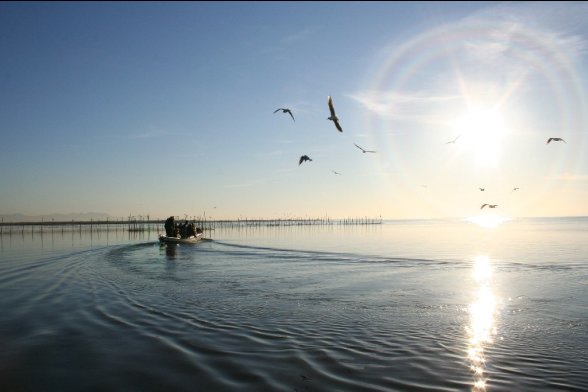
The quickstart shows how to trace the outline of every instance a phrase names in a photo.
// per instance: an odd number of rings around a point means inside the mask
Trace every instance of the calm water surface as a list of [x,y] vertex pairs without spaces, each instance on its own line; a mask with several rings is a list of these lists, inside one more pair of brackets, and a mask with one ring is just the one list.
[[0,235],[0,391],[162,390],[219,391],[585,391],[588,380],[588,218],[515,219],[490,229],[462,221],[391,221],[371,226],[309,226],[226,229],[206,233],[214,240],[194,246],[159,246],[156,232],[133,234],[121,231],[17,233]]

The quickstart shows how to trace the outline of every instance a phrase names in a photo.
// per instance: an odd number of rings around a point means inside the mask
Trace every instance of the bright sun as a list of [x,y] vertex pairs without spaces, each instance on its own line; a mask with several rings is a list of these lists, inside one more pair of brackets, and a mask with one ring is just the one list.
[[477,108],[479,109],[472,109],[457,121],[455,127],[458,137],[457,143],[462,149],[473,153],[476,163],[485,166],[495,166],[499,161],[502,150],[502,141],[507,132],[503,119],[499,112],[495,109],[486,110]]

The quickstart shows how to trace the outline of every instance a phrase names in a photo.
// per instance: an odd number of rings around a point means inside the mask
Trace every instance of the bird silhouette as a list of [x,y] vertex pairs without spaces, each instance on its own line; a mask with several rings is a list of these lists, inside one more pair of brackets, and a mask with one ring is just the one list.
[[281,110],[284,113],[286,113],[290,114],[290,115],[294,121],[295,121],[294,117],[290,109],[286,108],[279,108],[274,111],[274,114]]
[[342,174],[334,170],[332,170],[333,173],[337,175],[341,175]]
[[485,188],[479,188],[480,191],[485,191]]
[[513,192],[520,189],[518,188],[520,187],[516,187],[514,188],[513,188],[512,192],[513,190]]
[[358,148],[364,153],[374,153],[377,151],[370,150],[366,150],[356,144],[353,144]]
[[333,103],[332,98],[331,96],[328,96],[328,104],[330,112],[330,117],[326,118],[329,120],[333,121],[336,127],[339,132],[343,132],[343,131],[339,123],[339,119],[336,115]]
[[446,144],[455,144],[455,142],[459,139],[461,135],[458,135],[457,137],[452,140],[445,143]]
[[545,143],[549,144],[552,141],[561,141],[565,143],[567,143],[566,141],[561,138],[555,138],[551,137],[553,138],[548,138],[547,142]]
[[490,208],[495,208],[499,205],[491,204],[483,204],[480,209],[482,209],[487,206]]
[[311,161],[313,160],[306,155],[302,155],[299,160],[299,165],[306,161]]

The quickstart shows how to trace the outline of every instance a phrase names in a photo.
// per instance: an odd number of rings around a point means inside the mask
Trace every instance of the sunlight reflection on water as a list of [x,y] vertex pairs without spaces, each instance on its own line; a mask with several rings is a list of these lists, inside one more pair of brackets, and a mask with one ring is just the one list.
[[482,214],[464,219],[469,222],[474,223],[482,227],[487,228],[495,228],[507,221],[512,219],[505,217],[491,213],[492,214]]
[[493,338],[496,333],[495,319],[494,317],[496,309],[496,298],[491,289],[491,284],[492,268],[488,257],[483,255],[475,257],[472,274],[477,285],[477,290],[474,302],[469,305],[470,323],[466,328],[468,339],[468,343],[467,356],[470,363],[470,368],[474,376],[473,391],[481,391],[486,389],[486,379],[484,375],[486,360],[484,351],[486,346],[493,343]]

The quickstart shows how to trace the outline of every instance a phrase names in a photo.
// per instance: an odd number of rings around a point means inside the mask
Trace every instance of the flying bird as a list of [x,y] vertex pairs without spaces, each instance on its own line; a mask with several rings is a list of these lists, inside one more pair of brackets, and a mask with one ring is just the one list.
[[302,155],[299,160],[299,165],[306,161],[311,161],[313,160],[306,155]]
[[479,188],[480,191],[485,191],[485,188]]
[[499,205],[491,204],[483,204],[480,209],[482,209],[487,206],[490,208],[495,208]]
[[461,135],[458,135],[457,137],[452,140],[445,143],[446,144],[455,144],[455,142],[459,139]]
[[290,114],[290,115],[294,121],[295,121],[294,117],[290,109],[286,108],[279,108],[274,111],[274,114],[281,110],[284,113],[286,113]]
[[561,141],[565,143],[567,143],[566,141],[561,138],[549,138],[546,143],[548,144],[552,141]]
[[333,173],[337,175],[341,175],[342,174],[334,170],[332,170]]
[[356,144],[353,144],[358,148],[364,153],[374,153],[377,151],[370,150],[366,150]]
[[330,117],[326,118],[329,120],[333,121],[336,127],[339,132],[343,132],[343,131],[339,123],[339,119],[336,115],[333,103],[332,98],[331,96],[328,96],[328,104],[330,112]]
[[520,187],[515,187],[514,189],[513,187],[513,192],[520,189],[518,188]]

